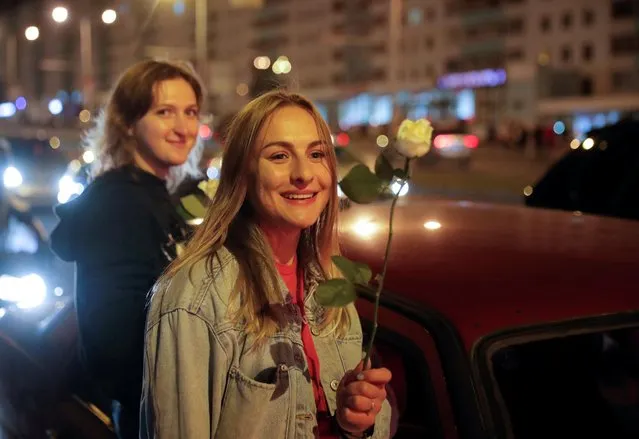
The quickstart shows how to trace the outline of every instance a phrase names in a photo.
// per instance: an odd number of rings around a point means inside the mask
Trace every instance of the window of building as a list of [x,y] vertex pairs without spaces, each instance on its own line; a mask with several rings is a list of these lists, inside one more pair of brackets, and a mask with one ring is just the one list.
[[543,51],[538,54],[538,58],[537,60],[538,64],[544,66],[549,64],[551,59],[550,60],[550,55],[549,51],[545,50],[546,51]]
[[572,27],[573,19],[572,15],[569,11],[562,16],[562,25],[565,30],[569,29]]
[[572,56],[572,49],[568,46],[566,46],[562,48],[561,53],[561,57],[562,61],[567,62],[571,60]]
[[432,50],[434,47],[434,41],[432,37],[427,37],[425,41],[425,45],[427,49]]
[[621,92],[635,92],[639,91],[639,70],[630,69],[630,70],[613,71],[612,76],[612,86],[614,91]]
[[430,8],[427,8],[426,16],[428,21],[434,21],[436,17],[436,12],[434,8],[432,7],[428,7]]
[[551,27],[551,21],[550,17],[546,16],[545,16],[541,18],[540,27],[542,31],[542,32],[546,32],[550,31]]
[[583,11],[583,23],[586,27],[590,26],[594,23],[595,19],[595,15],[593,11],[589,9],[587,9]]
[[593,47],[591,43],[585,43],[582,47],[582,57],[584,61],[590,61],[593,57]]
[[517,18],[509,21],[507,30],[509,34],[513,35],[517,35],[522,33],[524,29],[524,22],[522,18]]
[[582,79],[581,84],[580,90],[582,96],[591,96],[593,93],[593,83],[592,78],[587,77]]
[[635,0],[613,0],[611,3],[611,14],[613,18],[618,19],[626,18],[630,18],[639,11],[639,6]]
[[423,23],[423,11],[421,8],[417,7],[413,7],[408,11],[407,20],[407,24],[411,26],[417,26]]
[[455,59],[451,59],[446,62],[446,68],[447,72],[453,72],[461,70],[460,67],[460,61]]
[[522,49],[518,48],[513,48],[508,51],[507,55],[507,59],[511,61],[515,61],[520,60],[524,58],[524,53]]
[[614,55],[631,55],[639,53],[639,35],[634,32],[613,36],[611,39],[611,53]]

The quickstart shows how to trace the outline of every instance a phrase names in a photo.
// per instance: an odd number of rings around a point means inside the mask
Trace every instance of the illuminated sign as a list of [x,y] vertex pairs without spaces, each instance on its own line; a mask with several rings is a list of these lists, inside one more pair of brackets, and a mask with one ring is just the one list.
[[443,89],[476,88],[485,87],[494,87],[502,85],[506,82],[507,75],[505,69],[484,69],[486,70],[473,71],[458,73],[454,73],[441,76],[437,82],[438,88]]

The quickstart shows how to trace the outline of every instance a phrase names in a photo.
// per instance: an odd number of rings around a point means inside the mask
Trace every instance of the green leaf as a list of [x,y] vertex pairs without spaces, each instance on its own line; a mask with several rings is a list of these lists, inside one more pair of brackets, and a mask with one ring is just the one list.
[[201,218],[205,216],[206,211],[206,207],[196,195],[189,195],[180,199],[180,203],[183,208],[191,215],[192,215],[196,218]]
[[358,164],[352,168],[346,176],[340,181],[340,186],[345,195],[354,202],[361,204],[367,204],[377,200],[382,189],[383,183],[376,175],[371,172],[369,168],[362,164]]
[[195,217],[185,210],[183,206],[180,203],[177,207],[177,211],[178,213],[183,219],[188,221],[189,220],[195,219]]
[[375,164],[375,172],[376,176],[380,178],[384,182],[388,184],[392,180],[394,173],[393,167],[392,166],[384,154],[380,153],[377,158]]
[[372,271],[366,264],[359,262],[352,261],[344,256],[333,256],[332,259],[333,263],[338,267],[346,279],[355,284],[368,284],[372,276]]
[[345,306],[355,301],[357,297],[354,284],[346,279],[329,279],[329,280],[322,282],[318,287],[315,293],[316,300],[321,305],[327,307],[340,307]]

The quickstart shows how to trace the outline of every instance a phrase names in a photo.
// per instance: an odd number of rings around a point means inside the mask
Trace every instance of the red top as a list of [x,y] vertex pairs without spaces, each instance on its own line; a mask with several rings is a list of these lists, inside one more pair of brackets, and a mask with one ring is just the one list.
[[[303,318],[301,336],[307,361],[317,409],[317,419],[320,439],[338,439],[338,436],[333,432],[332,423],[325,395],[320,380],[320,364],[308,323]],[[298,275],[297,264],[297,257],[291,265],[275,263],[278,271],[292,296],[292,302],[300,307],[301,312],[303,317],[305,315],[303,301],[304,303],[304,279],[303,275]]]

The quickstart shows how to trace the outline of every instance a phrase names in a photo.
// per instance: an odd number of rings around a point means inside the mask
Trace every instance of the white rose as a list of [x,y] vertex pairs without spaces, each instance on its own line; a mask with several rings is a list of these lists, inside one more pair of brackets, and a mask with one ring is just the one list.
[[430,150],[432,141],[433,128],[430,122],[426,119],[421,119],[414,121],[406,119],[400,125],[397,135],[396,150],[403,156],[407,158],[414,158],[424,156]]
[[214,196],[219,185],[219,181],[216,179],[211,179],[209,180],[205,180],[201,181],[198,185],[199,190],[200,189],[206,194],[209,199],[213,199]]

